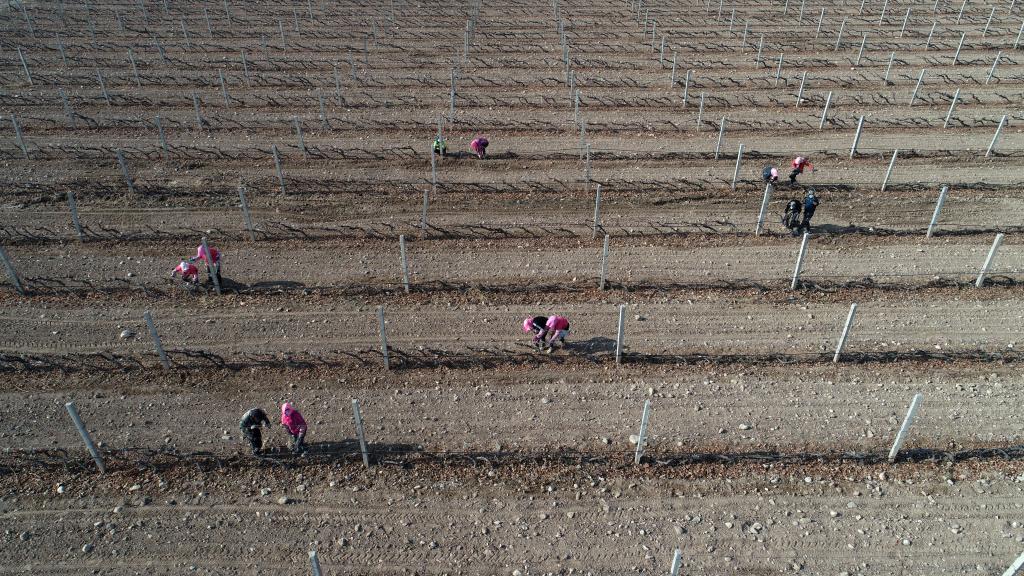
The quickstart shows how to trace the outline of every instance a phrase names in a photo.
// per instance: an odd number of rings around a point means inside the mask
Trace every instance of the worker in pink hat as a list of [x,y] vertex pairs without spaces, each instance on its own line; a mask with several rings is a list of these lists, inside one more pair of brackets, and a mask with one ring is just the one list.
[[476,154],[479,159],[484,159],[486,156],[486,149],[490,142],[484,137],[478,137],[472,141],[470,145],[472,152]]
[[565,339],[569,330],[569,321],[564,317],[554,315],[549,317],[541,316],[524,318],[522,327],[525,333],[534,333],[533,345],[537,348],[549,353],[554,350],[556,344],[565,345]]
[[197,267],[189,261],[182,259],[177,267],[175,267],[171,274],[172,279],[176,277],[176,275],[180,273],[183,281],[190,284],[197,285],[199,281],[199,271]]
[[292,449],[294,453],[299,454],[305,451],[304,440],[307,430],[307,425],[301,413],[294,408],[291,403],[285,402],[281,408],[281,424],[293,438],[293,445]]
[[212,275],[216,276],[218,284],[223,287],[223,281],[221,277],[221,255],[218,249],[209,246],[209,261],[205,252],[202,244],[197,247],[197,255],[190,260],[193,261],[200,260],[206,264],[208,278],[212,283]]
[[779,173],[777,168],[769,165],[764,167],[762,174],[763,180],[768,184],[774,185],[777,181],[779,177]]

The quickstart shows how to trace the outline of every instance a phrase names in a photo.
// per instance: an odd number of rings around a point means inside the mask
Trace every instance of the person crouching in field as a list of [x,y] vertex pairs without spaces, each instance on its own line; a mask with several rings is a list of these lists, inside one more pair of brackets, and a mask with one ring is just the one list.
[[264,426],[269,429],[272,425],[265,411],[260,408],[252,408],[246,412],[242,417],[239,424],[242,434],[249,443],[251,447],[253,455],[259,455],[262,451],[263,442],[261,430]]
[[476,154],[479,159],[484,159],[486,156],[486,149],[489,145],[489,141],[483,137],[478,137],[471,142],[470,147],[473,153]]
[[813,165],[807,157],[797,156],[792,162],[792,167],[793,169],[789,176],[790,182],[791,185],[795,185],[797,176],[803,173],[805,168],[810,168],[813,173],[814,169]]
[[293,444],[292,449],[295,454],[299,454],[305,451],[304,440],[307,430],[307,425],[301,413],[294,409],[291,403],[284,403],[281,408],[281,423],[293,440]]
[[790,232],[792,236],[797,236],[800,228],[801,202],[796,199],[791,199],[787,204],[782,221],[784,225]]
[[569,330],[569,323],[567,319],[560,316],[555,315],[548,317],[540,316],[523,319],[523,332],[534,333],[533,345],[537,348],[549,353],[554,350],[556,343],[564,347],[565,343],[565,338]]
[[779,177],[779,173],[777,168],[773,166],[765,166],[762,172],[762,177],[766,184],[770,184],[774,185],[777,181]]
[[171,274],[172,280],[178,274],[180,273],[183,281],[193,285],[198,285],[199,281],[199,271],[197,267],[189,261],[182,259],[177,267],[175,267]]

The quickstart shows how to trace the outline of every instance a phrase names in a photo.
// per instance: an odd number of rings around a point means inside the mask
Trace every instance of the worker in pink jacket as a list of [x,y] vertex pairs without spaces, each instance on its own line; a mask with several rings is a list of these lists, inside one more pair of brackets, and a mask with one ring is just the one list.
[[216,276],[218,284],[223,287],[223,281],[221,277],[221,255],[218,249],[209,246],[210,257],[208,261],[202,245],[198,245],[196,256],[191,259],[193,262],[197,260],[204,262],[206,265],[209,281],[212,282],[212,275]]
[[564,348],[565,338],[569,330],[569,323],[567,319],[560,316],[554,315],[549,317],[539,316],[525,318],[523,322],[523,331],[534,334],[533,343],[535,347],[549,353],[553,351],[556,343],[560,343]]
[[179,265],[175,267],[171,274],[172,280],[178,274],[180,273],[182,278],[186,283],[190,283],[194,285],[198,284],[199,269],[195,265],[188,261],[182,259]]
[[797,176],[803,173],[806,168],[810,168],[813,173],[814,169],[813,165],[807,157],[797,156],[792,162],[792,167],[793,169],[789,176],[791,185],[795,185]]
[[305,451],[304,440],[307,430],[307,425],[302,415],[291,404],[286,402],[281,406],[281,423],[288,433],[293,439],[293,445],[292,449],[294,453],[298,454]]
[[484,159],[486,156],[486,149],[489,144],[489,142],[486,138],[482,137],[478,137],[472,141],[470,145],[472,152],[476,154],[479,159]]

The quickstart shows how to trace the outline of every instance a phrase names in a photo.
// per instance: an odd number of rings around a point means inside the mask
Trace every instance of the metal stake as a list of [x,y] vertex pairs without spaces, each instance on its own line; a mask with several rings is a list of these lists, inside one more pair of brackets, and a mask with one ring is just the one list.
[[358,399],[352,399],[352,405],[356,429],[363,461],[366,468],[370,467],[368,449],[365,437],[365,433],[363,421],[361,414],[360,403]]
[[68,191],[66,194],[73,225],[75,229],[80,242],[85,242],[84,233],[79,218],[75,196],[73,191]]
[[379,323],[382,356],[383,355],[384,366],[386,370],[390,370],[389,356],[386,332],[384,310],[383,306],[379,306],[377,312]]
[[940,191],[940,194],[938,199],[930,222],[926,234],[926,238],[931,238],[939,218],[941,210],[945,201],[948,191],[948,186],[943,186]]
[[164,368],[169,370],[171,367],[170,363],[162,345],[161,340],[156,328],[150,311],[144,311],[144,319],[148,328],[155,347],[161,362]]
[[739,173],[740,171],[741,163],[743,152],[744,145],[741,142],[738,149],[734,174],[732,181],[731,189],[735,192]]
[[20,295],[24,296],[25,292],[24,288],[16,271],[11,261],[3,247],[0,247],[0,259],[2,261],[8,276],[16,291]]
[[66,402],[65,407],[74,424],[81,436],[86,446],[98,468],[101,474],[106,474],[105,466],[102,458],[90,435],[81,419],[74,402]]
[[981,288],[983,285],[985,277],[989,270],[991,264],[997,251],[1001,244],[1004,237],[1004,233],[998,233],[996,236],[975,283],[976,288]]
[[953,113],[959,97],[960,90],[961,89],[957,88],[954,95],[949,108],[947,114],[945,118],[943,127],[946,129]]
[[830,104],[831,103],[832,91],[830,91],[827,96],[822,115],[819,124],[819,130],[823,129],[824,124],[826,120]]
[[850,153],[850,158],[853,159],[856,153],[857,148],[861,134],[862,129],[864,121],[864,116],[860,116],[858,121],[858,125],[855,134]]
[[609,246],[609,235],[606,234],[604,238],[602,251],[599,284],[599,290],[604,290],[605,288],[608,266]]
[[795,290],[799,284],[799,278],[807,249],[810,233],[804,232],[803,236],[791,283],[791,290]]
[[621,362],[623,350],[624,326],[625,318],[625,304],[619,304],[618,327],[616,341],[616,351],[615,353],[616,365],[621,365]]
[[897,159],[898,149],[894,149],[894,151],[881,187],[881,192],[885,192],[886,188],[894,166],[896,159]]
[[404,235],[400,235],[399,239],[400,249],[400,253],[402,269],[404,290],[407,293],[411,292],[410,291],[409,272],[407,259],[405,237]]
[[922,394],[918,393],[913,398],[910,407],[888,455],[888,461],[891,463],[895,462],[897,454],[905,439],[907,433],[913,421],[922,399]]
[[839,361],[841,352],[844,346],[854,319],[857,308],[857,303],[851,304],[849,313],[838,343],[833,359],[833,363],[837,363]]
[[995,147],[1001,131],[1002,127],[1006,124],[1007,117],[1008,116],[1004,114],[1001,118],[989,147],[988,148],[986,153],[986,157],[990,157],[995,150]]
[[634,465],[640,465],[645,446],[650,413],[650,400],[646,398],[644,405],[642,415],[641,424],[636,447],[634,459]]

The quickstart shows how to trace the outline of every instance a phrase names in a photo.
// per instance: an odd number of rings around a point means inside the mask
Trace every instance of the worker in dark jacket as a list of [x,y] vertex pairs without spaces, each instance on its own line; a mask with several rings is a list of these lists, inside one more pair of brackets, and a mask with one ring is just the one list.
[[263,443],[261,429],[264,426],[269,429],[272,424],[264,410],[258,408],[252,408],[243,415],[239,424],[241,430],[243,435],[250,444],[254,455],[261,455]]
[[819,199],[816,197],[814,188],[809,188],[804,200],[803,217],[798,232],[810,232],[810,222],[819,203]]

